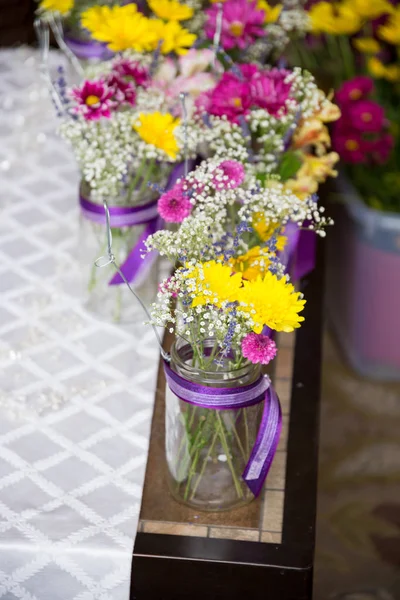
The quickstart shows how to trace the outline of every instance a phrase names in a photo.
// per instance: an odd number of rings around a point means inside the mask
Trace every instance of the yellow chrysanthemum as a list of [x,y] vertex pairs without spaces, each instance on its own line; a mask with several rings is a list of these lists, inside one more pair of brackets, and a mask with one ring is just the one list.
[[265,23],[274,23],[278,20],[281,13],[283,7],[281,3],[274,6],[269,5],[269,3],[265,0],[258,0],[257,5],[257,9],[264,11],[265,17]]
[[391,44],[396,45],[400,45],[400,7],[397,7],[390,16],[387,23],[378,27],[377,33],[380,38],[385,41]]
[[375,19],[381,16],[393,12],[393,6],[386,0],[347,0],[347,4],[349,4],[355,12],[359,14],[362,18],[367,19]]
[[[104,37],[107,31],[109,18],[112,18],[112,11],[110,7],[106,6],[94,6],[81,13],[81,25],[90,32],[94,38],[100,41],[104,41]],[[127,5],[134,7],[133,12],[136,12],[136,5]]]
[[253,319],[255,324],[252,330],[256,333],[261,333],[264,327],[267,326],[277,331],[291,332],[295,328],[299,327],[304,318],[297,314],[303,310],[306,300],[302,300],[300,293],[295,292],[293,285],[287,282],[285,278],[278,279],[277,276],[268,271],[264,276],[252,281],[244,281],[243,286],[239,291],[238,299],[240,304],[238,310],[250,315]]
[[381,79],[385,79],[393,83],[400,81],[400,68],[397,64],[386,65],[381,62],[377,57],[371,57],[368,62],[368,69],[370,73],[374,78]]
[[149,26],[150,20],[138,12],[135,4],[129,4],[125,6],[102,7],[102,10],[93,11],[93,9],[89,9],[82,14],[82,23],[90,32],[93,38],[99,41],[105,42],[112,51],[118,52],[130,49],[140,52],[152,50],[156,39],[156,35],[151,26]]
[[42,0],[40,4],[40,8],[45,11],[56,12],[62,15],[68,14],[72,9],[74,5],[74,0]]
[[166,155],[172,159],[175,159],[179,150],[179,146],[174,132],[176,128],[180,123],[180,118],[175,118],[169,113],[164,114],[159,112],[141,113],[137,121],[133,124],[133,128],[145,142],[165,152]]
[[163,21],[154,19],[150,21],[150,25],[156,37],[154,49],[162,41],[161,50],[162,54],[167,54],[174,52],[179,55],[184,55],[193,45],[197,38],[195,34],[190,33],[187,29],[183,28],[178,22],[172,21],[165,23]]
[[311,30],[313,33],[320,34],[325,33],[333,35],[348,35],[356,33],[360,29],[362,24],[362,20],[359,14],[347,3],[333,4],[331,2],[323,1],[314,5],[310,8],[309,15]]
[[369,37],[361,37],[353,39],[353,44],[356,49],[361,52],[367,54],[377,54],[380,50],[380,45],[378,41],[373,38]]
[[187,277],[190,281],[189,290],[193,297],[192,306],[194,307],[209,304],[221,307],[225,301],[236,301],[242,285],[242,277],[240,273],[232,274],[232,270],[231,266],[222,264],[215,261],[208,261],[210,262],[201,263],[188,270]]
[[167,21],[183,21],[189,19],[193,16],[194,12],[193,8],[189,6],[182,4],[176,0],[148,0],[148,4],[155,15],[160,18]]

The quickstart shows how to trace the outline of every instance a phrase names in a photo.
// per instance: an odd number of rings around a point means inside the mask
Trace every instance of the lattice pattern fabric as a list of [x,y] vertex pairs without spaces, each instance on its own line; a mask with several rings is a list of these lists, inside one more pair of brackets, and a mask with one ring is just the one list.
[[[157,366],[157,348],[151,331],[144,325],[122,327],[98,321],[82,308],[76,257],[78,220],[77,199],[78,174],[69,149],[57,138],[54,112],[38,74],[38,58],[33,50],[23,49],[0,51],[0,72],[2,83],[0,94],[0,168],[2,173],[0,237],[0,598],[31,600],[128,600],[131,557],[141,495]],[[62,58],[54,52],[51,58],[56,65]]]

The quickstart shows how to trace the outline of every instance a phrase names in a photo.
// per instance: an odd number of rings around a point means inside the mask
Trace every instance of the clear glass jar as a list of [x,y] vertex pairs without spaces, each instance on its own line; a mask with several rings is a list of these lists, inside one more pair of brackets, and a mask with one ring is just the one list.
[[[105,225],[93,222],[81,212],[80,221],[80,238],[78,250],[82,267],[82,284],[85,307],[100,317],[118,323],[125,323],[143,321],[145,317],[143,310],[133,296],[125,283],[109,285],[116,272],[112,264],[100,268],[95,265],[95,261],[102,256],[107,256],[107,242]],[[117,265],[122,266],[145,229],[146,224],[111,229],[113,240],[112,246]],[[156,259],[149,270],[144,272],[136,279],[129,284],[148,307],[154,301],[158,288],[158,259]],[[158,197],[158,193],[148,189],[141,197],[141,201],[134,202],[135,207],[147,203]],[[83,184],[81,190],[84,197],[90,200],[90,193]],[[108,202],[109,206],[121,205],[122,203],[118,200]]]
[[[230,509],[249,503],[254,497],[242,477],[256,439],[262,413],[263,403],[237,409],[216,410],[192,405],[179,399],[166,384],[166,410],[165,429],[169,487],[176,500],[203,511],[217,511]],[[249,385],[260,377],[260,366],[249,363],[233,371],[228,358],[221,367],[213,362],[205,370],[193,365],[193,351],[190,345],[180,340],[171,348],[171,368],[182,377],[195,383],[210,387],[231,388]],[[205,353],[213,348],[215,341],[211,339],[204,342]]]

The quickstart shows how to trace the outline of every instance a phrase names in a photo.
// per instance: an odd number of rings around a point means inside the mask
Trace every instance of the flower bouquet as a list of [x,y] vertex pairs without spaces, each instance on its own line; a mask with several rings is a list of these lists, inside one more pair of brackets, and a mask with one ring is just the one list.
[[275,357],[277,350],[273,337],[275,331],[289,332],[298,327],[303,319],[300,315],[305,302],[290,282],[279,256],[285,242],[281,233],[289,221],[308,226],[323,235],[327,221],[313,199],[301,200],[273,178],[261,189],[252,172],[233,160],[208,159],[159,198],[159,211],[167,221],[181,223],[177,231],[158,231],[145,242],[150,252],[156,249],[177,265],[173,275],[161,282],[157,301],[151,308],[152,325],[166,327],[176,338],[171,350],[171,361],[165,363],[166,387],[166,449],[171,493],[179,500],[201,510],[221,510],[244,504],[260,492],[279,439],[280,425],[279,402],[268,378],[261,373],[261,366],[266,365]]
[[331,242],[332,259],[328,273],[328,292],[330,317],[345,354],[353,367],[364,376],[387,379],[398,379],[400,370],[399,332],[397,315],[400,298],[400,258],[398,241],[400,233],[400,181],[399,177],[400,155],[400,119],[398,110],[400,73],[400,11],[397,4],[381,0],[347,0],[339,2],[317,2],[310,6],[308,47],[303,46],[300,51],[303,64],[312,68],[313,62],[331,66],[330,75],[336,89],[335,97],[343,116],[332,126],[332,146],[341,156],[343,167],[343,175],[336,186],[334,198],[342,202],[333,207],[337,224]]
[[[198,140],[196,128],[169,111],[171,101],[160,88],[159,83],[153,84],[147,62],[117,57],[107,63],[101,75],[84,81],[80,86],[68,90],[63,76],[57,83],[62,104],[60,132],[73,148],[82,176],[80,199],[82,222],[82,235],[81,246],[84,253],[84,264],[93,265],[95,260],[104,254],[104,235],[105,215],[102,203],[108,200],[116,255],[125,277],[134,288],[140,288],[144,301],[149,302],[156,292],[157,274],[153,267],[155,256],[147,257],[146,261],[141,260],[143,241],[163,225],[157,211],[157,199],[161,191],[168,187],[184,168],[182,161],[195,157]],[[112,267],[100,271],[92,266],[87,276],[88,305],[94,311],[105,316],[111,316],[116,321],[125,320],[130,306],[121,275],[113,275]]]

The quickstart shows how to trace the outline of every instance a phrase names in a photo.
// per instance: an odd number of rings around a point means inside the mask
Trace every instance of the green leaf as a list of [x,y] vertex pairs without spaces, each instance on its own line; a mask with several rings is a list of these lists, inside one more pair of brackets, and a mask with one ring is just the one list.
[[302,161],[296,152],[292,151],[289,151],[284,154],[280,163],[278,167],[278,173],[280,176],[282,181],[284,182],[291,178],[293,178],[302,165]]

